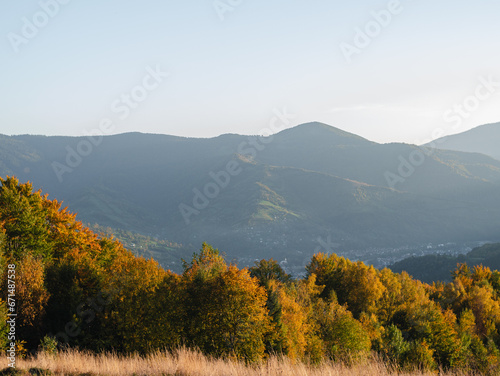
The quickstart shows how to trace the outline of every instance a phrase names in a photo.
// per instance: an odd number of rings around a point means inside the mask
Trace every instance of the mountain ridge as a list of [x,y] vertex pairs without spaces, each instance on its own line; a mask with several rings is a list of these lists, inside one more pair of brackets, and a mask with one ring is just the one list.
[[[369,257],[367,249],[428,242],[494,240],[500,226],[500,162],[485,155],[425,148],[400,143],[379,144],[320,122],[312,122],[281,131],[269,138],[229,134],[211,138],[185,138],[176,136],[145,134],[138,132],[107,136],[88,153],[79,155],[83,144],[92,143],[85,137],[0,136],[0,176],[15,175],[22,181],[30,181],[77,212],[83,221],[139,233],[194,247],[205,241],[228,250],[228,255],[248,264],[256,257],[286,258],[297,266],[318,247],[318,239],[333,238],[338,252],[358,252],[361,257]],[[389,173],[399,179],[393,187],[386,178]]]
[[473,152],[488,155],[500,161],[500,150],[498,146],[500,142],[500,122],[495,123],[491,123],[478,126],[466,131],[459,133],[442,137],[427,144],[424,146],[431,146],[442,149],[462,151],[465,152]]

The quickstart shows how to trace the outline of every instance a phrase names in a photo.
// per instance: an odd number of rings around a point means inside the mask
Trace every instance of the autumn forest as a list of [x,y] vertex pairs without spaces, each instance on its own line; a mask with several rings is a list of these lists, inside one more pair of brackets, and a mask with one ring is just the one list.
[[[262,260],[249,269],[225,262],[223,253],[204,242],[198,252],[184,262],[181,275],[165,270],[155,261],[135,256],[111,236],[94,233],[76,220],[76,216],[40,191],[34,192],[31,183],[20,183],[14,176],[1,179],[0,198],[0,245],[2,337],[3,348],[9,348],[9,313],[16,312],[16,355],[28,357],[36,353],[76,348],[97,353],[112,351],[117,354],[148,354],[160,350],[174,351],[182,347],[197,349],[208,356],[236,359],[249,364],[258,363],[276,354],[284,355],[292,361],[318,365],[327,360],[354,365],[376,356],[396,369],[447,370],[476,371],[485,374],[496,374],[500,363],[500,272],[481,266],[457,265],[450,283],[425,284],[404,273],[395,273],[386,268],[380,270],[360,262],[353,262],[336,254],[316,253],[308,263],[306,276],[298,280],[287,274],[274,259]],[[15,286],[15,300],[9,300],[8,295]],[[15,268],[15,284],[9,277]]]

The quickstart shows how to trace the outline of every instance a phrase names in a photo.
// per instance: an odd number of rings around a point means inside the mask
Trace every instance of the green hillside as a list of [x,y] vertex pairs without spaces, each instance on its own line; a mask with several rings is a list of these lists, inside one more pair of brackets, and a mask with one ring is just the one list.
[[397,262],[390,266],[390,269],[396,272],[406,271],[415,278],[423,281],[429,283],[437,281],[443,281],[448,282],[452,280],[452,271],[456,269],[457,264],[467,263],[470,267],[482,265],[493,270],[500,270],[500,243],[489,243],[479,247],[475,248],[467,254],[455,256],[445,255],[429,255],[418,257],[413,257]]

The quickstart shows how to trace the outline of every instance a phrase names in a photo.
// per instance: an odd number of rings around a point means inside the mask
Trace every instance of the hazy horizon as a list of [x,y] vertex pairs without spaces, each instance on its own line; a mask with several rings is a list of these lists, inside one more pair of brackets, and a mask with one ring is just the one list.
[[208,138],[228,133],[257,134],[269,125],[275,111],[285,109],[294,116],[290,126],[313,121],[319,121],[377,142],[396,142],[419,143],[432,139],[437,128],[448,134],[459,133],[480,125],[499,121],[500,52],[492,47],[496,42],[496,15],[500,10],[500,4],[492,0],[483,1],[480,6],[465,1],[415,2],[400,0],[313,4],[298,1],[256,2],[218,0],[174,4],[155,0],[147,4],[131,1],[112,1],[98,4],[82,3],[66,0],[41,0],[1,5],[0,29],[4,36],[0,45],[3,63],[0,76],[5,91],[0,106],[1,134],[83,135],[97,129],[103,119],[111,119],[115,126],[107,134],[137,132]]
[[[194,135],[190,136],[177,135],[165,133],[153,132],[148,132],[137,130],[123,132],[106,134],[102,134],[103,137],[137,133],[147,135],[155,135],[199,139],[211,139],[226,135],[251,136],[258,136],[258,133],[252,134],[237,133],[233,132],[223,133],[212,136],[198,136]],[[281,126],[282,128],[274,132],[265,135],[274,135],[286,130],[312,123],[321,123],[336,129],[362,137],[370,141],[381,144],[400,143],[407,143],[409,142],[401,142],[388,140],[384,142],[379,142],[351,132],[341,128],[326,123],[315,121],[311,121],[294,125],[287,127]],[[23,136],[27,135],[30,136],[57,137],[85,137],[91,135],[101,135],[101,133],[90,133],[79,135],[72,135],[56,134],[52,135],[29,133],[20,133],[18,134],[2,134],[10,137]],[[500,121],[497,122],[478,125],[466,130],[448,134],[445,137],[458,135],[482,126],[495,125],[500,125]],[[422,146],[429,142],[424,139],[423,142],[417,143],[408,143]],[[433,140],[439,138],[434,136]],[[266,127],[265,130],[269,130],[269,127]],[[443,128],[436,128],[437,131]],[[439,144],[435,146],[439,148]]]

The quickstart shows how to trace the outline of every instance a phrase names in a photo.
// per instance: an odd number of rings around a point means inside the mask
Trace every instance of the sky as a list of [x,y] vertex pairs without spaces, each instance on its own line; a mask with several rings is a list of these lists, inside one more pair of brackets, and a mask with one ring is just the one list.
[[403,142],[420,144],[442,135],[462,132],[478,125],[500,121],[500,26],[498,22],[499,0],[382,0],[341,1],[337,0],[86,0],[4,0],[0,5],[0,134],[84,135],[90,133],[115,134],[135,131],[193,137],[214,137],[224,133],[255,134],[266,133],[276,112],[287,113],[290,119],[283,127],[314,121],[320,121],[378,142]]

